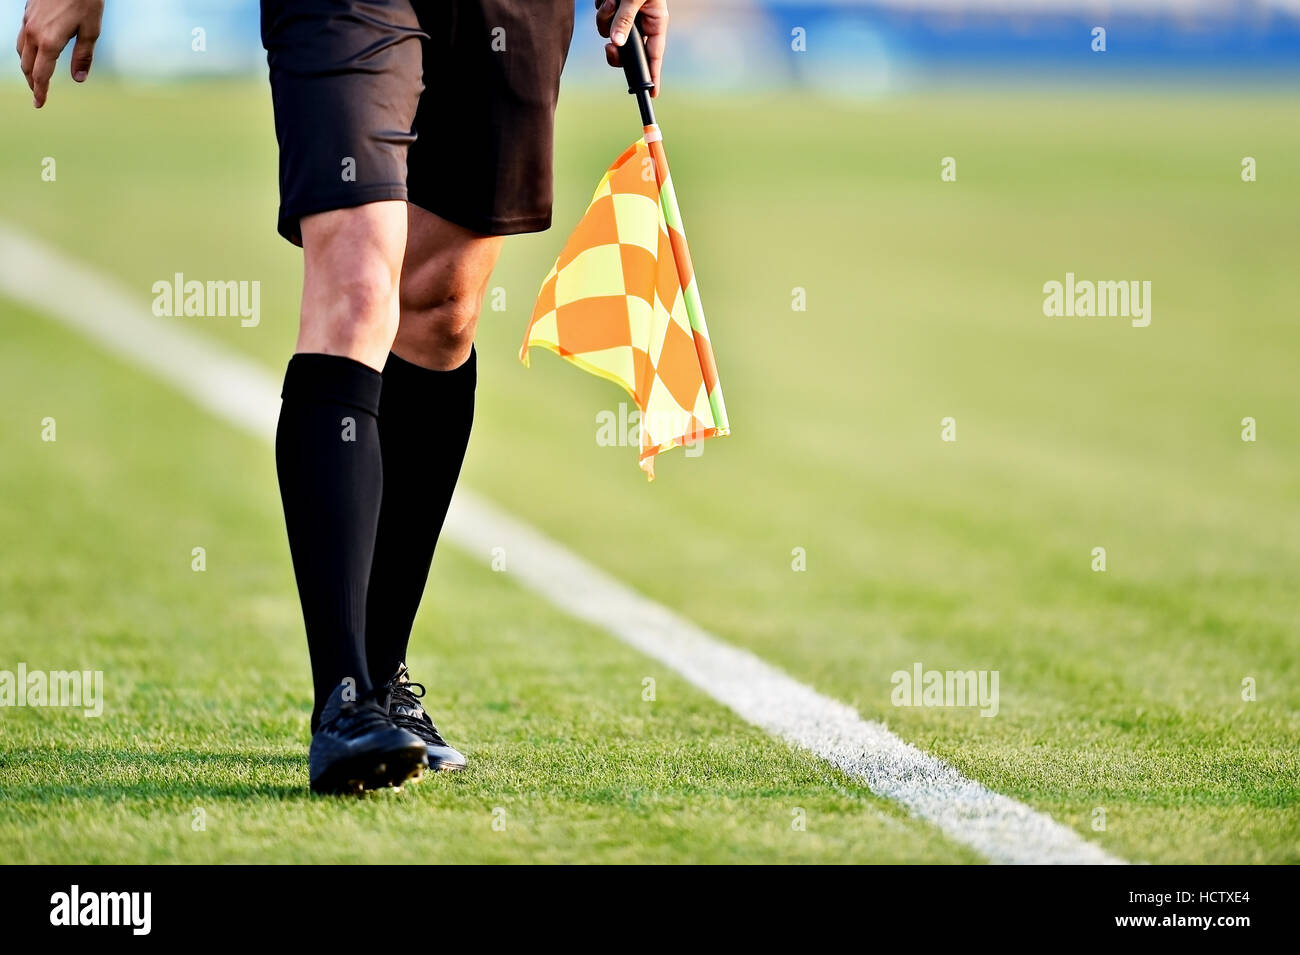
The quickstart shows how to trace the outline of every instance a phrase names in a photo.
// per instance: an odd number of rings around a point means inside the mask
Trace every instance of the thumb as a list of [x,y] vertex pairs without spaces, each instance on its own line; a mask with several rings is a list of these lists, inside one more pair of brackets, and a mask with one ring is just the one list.
[[637,14],[646,0],[622,0],[619,6],[611,28],[610,37],[615,45],[622,46],[630,34]]
[[79,32],[73,49],[70,66],[73,79],[77,82],[85,82],[92,64],[95,43],[98,35],[88,36],[83,32]]

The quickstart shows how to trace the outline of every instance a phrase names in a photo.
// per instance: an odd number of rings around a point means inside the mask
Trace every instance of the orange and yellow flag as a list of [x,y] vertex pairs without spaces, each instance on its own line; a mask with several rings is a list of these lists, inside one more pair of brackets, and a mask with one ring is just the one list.
[[627,391],[640,411],[640,466],[653,480],[655,455],[672,448],[730,432],[709,336],[658,128],[647,125],[644,137],[626,150],[605,172],[585,213],[542,285],[519,356],[526,365],[531,346],[546,347],[579,367],[617,383]]

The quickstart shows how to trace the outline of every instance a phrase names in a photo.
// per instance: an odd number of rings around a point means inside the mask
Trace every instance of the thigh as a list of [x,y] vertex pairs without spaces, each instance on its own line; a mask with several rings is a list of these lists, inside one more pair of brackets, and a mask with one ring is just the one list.
[[408,204],[406,249],[402,272],[402,299],[416,307],[438,298],[468,290],[479,292],[485,289],[504,242],[502,237],[471,230],[412,204]]
[[262,41],[267,51],[279,153],[281,202],[277,229],[289,240],[301,245],[300,218],[311,214],[385,200],[405,200],[407,150],[414,140],[413,123],[422,88],[422,30],[410,0],[261,0]]
[[438,3],[416,4],[422,26],[428,37],[424,44],[424,89],[415,122],[417,138],[408,155],[409,201],[442,218],[483,234],[501,235],[544,230],[550,226],[553,188],[553,128],[560,78],[573,32],[574,0],[444,0]]

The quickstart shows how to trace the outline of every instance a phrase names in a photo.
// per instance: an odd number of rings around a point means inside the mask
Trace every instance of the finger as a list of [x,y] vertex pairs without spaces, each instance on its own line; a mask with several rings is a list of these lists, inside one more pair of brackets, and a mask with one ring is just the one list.
[[79,31],[72,54],[70,68],[74,81],[80,83],[86,80],[93,61],[93,55],[97,34],[88,36]]
[[623,0],[614,18],[610,34],[610,38],[616,46],[622,46],[629,36],[637,14],[646,0]]
[[47,99],[49,82],[55,67],[59,50],[52,47],[47,47],[39,50],[35,59],[31,80],[36,109],[42,107]]
[[660,91],[661,83],[661,72],[666,46],[666,27],[659,32],[647,37],[646,44],[651,77],[654,87],[651,93],[652,97],[657,97]]
[[17,53],[21,57],[23,50],[25,34],[25,21],[20,27],[17,35],[15,48]]
[[605,44],[605,53],[608,64],[613,67],[617,67],[621,66],[621,62],[619,54],[619,48],[612,43]]
[[24,47],[21,56],[21,69],[28,82],[30,89],[32,86],[32,72],[38,48],[37,43],[34,37],[28,36],[25,40]]
[[613,20],[615,8],[615,3],[611,0],[598,0],[597,5],[596,23],[599,35],[609,38],[611,24]]

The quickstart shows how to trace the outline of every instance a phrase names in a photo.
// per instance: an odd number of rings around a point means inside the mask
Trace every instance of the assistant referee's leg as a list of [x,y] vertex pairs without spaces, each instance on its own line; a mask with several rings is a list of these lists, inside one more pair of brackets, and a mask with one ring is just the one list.
[[277,471],[311,658],[315,696],[313,731],[326,700],[339,684],[351,678],[358,697],[372,689],[365,643],[367,593],[383,489],[383,476],[378,420],[384,363],[397,330],[399,311],[398,292],[406,240],[406,202],[392,199],[305,216],[300,220],[304,257],[304,282],[298,343],[286,373],[276,444]]
[[464,460],[473,421],[477,368],[473,344],[482,302],[504,238],[473,232],[410,203],[406,247],[399,298],[401,319],[386,367],[379,422],[385,477],[385,486],[369,590],[367,649],[371,679],[378,683],[388,680],[406,656],[408,641],[446,514]]

